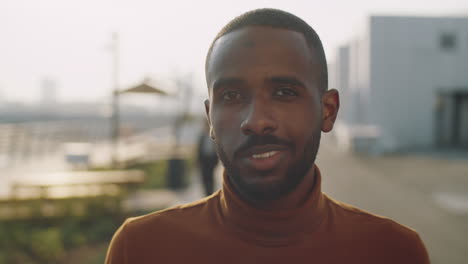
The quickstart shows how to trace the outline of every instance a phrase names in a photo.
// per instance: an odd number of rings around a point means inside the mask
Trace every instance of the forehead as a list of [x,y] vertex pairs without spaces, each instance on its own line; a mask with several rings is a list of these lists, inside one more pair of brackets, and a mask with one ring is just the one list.
[[259,26],[249,26],[224,35],[215,42],[207,66],[207,79],[209,87],[212,87],[212,83],[219,78],[241,78],[256,73],[260,73],[274,75],[290,75],[309,83],[319,76],[313,73],[318,71],[317,61],[303,34],[291,30],[274,28]]

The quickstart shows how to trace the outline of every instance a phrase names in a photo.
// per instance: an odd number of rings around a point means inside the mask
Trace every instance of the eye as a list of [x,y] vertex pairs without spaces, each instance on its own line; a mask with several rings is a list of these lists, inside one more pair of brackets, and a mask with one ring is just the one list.
[[222,93],[222,97],[224,101],[232,101],[241,99],[241,96],[239,92],[230,90],[232,91],[226,91]]
[[287,87],[283,87],[276,89],[274,93],[274,96],[279,97],[294,97],[298,95],[296,91],[294,89]]

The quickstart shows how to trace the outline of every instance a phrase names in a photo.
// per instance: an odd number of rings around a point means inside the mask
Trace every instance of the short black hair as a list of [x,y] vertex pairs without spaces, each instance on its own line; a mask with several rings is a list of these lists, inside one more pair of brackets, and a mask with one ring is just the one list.
[[328,71],[326,58],[322,43],[318,35],[313,28],[300,18],[290,13],[281,10],[268,8],[262,8],[249,11],[233,19],[221,29],[212,42],[208,51],[205,62],[205,72],[207,72],[209,59],[216,41],[223,36],[236,30],[249,26],[263,26],[291,30],[303,34],[309,46],[314,50],[320,65],[320,82],[319,84],[322,91],[328,90]]

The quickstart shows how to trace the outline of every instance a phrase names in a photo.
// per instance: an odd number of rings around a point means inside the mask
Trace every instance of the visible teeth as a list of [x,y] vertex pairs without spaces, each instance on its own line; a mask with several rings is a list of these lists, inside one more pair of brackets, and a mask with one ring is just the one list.
[[272,156],[278,152],[279,151],[271,151],[269,152],[268,152],[260,154],[253,154],[252,157],[257,159],[258,158],[267,158]]

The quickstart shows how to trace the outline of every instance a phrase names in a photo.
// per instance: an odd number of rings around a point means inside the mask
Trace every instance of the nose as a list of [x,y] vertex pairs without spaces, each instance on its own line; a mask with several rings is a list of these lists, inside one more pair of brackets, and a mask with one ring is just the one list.
[[243,134],[248,135],[254,135],[252,134],[260,135],[264,135],[273,133],[277,128],[277,122],[275,121],[272,106],[267,102],[263,102],[260,100],[252,100],[252,102],[247,106],[246,110],[245,117],[241,124],[241,130]]

